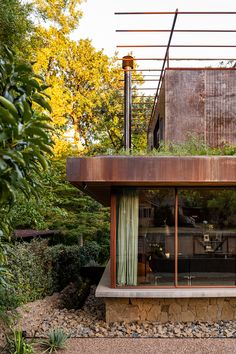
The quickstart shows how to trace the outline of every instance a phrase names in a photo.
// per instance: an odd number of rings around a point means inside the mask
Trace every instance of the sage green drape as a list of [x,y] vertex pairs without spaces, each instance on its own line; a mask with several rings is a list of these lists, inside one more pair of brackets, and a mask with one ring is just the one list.
[[139,198],[137,190],[123,190],[123,193],[120,195],[118,203],[118,211],[117,234],[117,285],[137,285],[137,277],[138,255],[138,234],[139,212]]

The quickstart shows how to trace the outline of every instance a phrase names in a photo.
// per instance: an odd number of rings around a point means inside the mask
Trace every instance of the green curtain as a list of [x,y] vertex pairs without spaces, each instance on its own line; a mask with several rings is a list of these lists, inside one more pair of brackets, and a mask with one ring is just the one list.
[[138,191],[134,190],[129,190],[125,189],[122,193],[119,198],[118,204],[117,237],[117,285],[137,285],[137,277],[138,255],[138,234],[139,212],[139,200]]

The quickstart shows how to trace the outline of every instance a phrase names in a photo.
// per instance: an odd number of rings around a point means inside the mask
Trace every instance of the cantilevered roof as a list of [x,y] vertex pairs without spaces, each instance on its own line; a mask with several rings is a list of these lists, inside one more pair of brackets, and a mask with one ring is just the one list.
[[67,180],[91,196],[98,201],[105,205],[110,206],[110,199],[111,189],[120,186],[157,186],[214,186],[218,187],[223,186],[236,186],[236,157],[232,156],[185,156],[181,157],[177,156],[158,156],[152,157],[144,156],[102,156],[98,157],[67,158]]

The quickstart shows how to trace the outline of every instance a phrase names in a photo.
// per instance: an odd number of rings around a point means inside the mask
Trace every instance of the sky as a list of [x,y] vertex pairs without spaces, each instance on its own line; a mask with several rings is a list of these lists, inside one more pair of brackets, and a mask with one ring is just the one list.
[[[103,49],[105,54],[112,56],[118,50],[116,46],[119,45],[142,44],[149,45],[161,44],[166,45],[169,37],[169,33],[116,33],[116,29],[170,29],[172,25],[174,15],[115,15],[114,12],[131,12],[175,11],[178,7],[178,11],[225,11],[236,12],[236,0],[136,0],[88,0],[81,5],[84,15],[80,22],[79,29],[73,34],[73,39],[78,40],[81,38],[89,38],[97,49]],[[175,29],[236,29],[236,15],[178,15]],[[236,33],[174,33],[171,44],[235,44]],[[232,58],[236,58],[236,48],[187,48],[171,48],[170,53],[170,57],[185,57]],[[163,58],[165,54],[165,48],[121,48],[118,55],[121,58],[132,50],[132,55],[137,58]],[[220,65],[218,60],[214,62],[171,61],[170,67],[188,66],[186,67],[216,66]],[[159,68],[163,65],[161,61],[138,61],[139,67],[143,69],[152,68]]]
[[[138,43],[142,42],[149,44],[166,44],[169,34],[152,33],[144,34],[136,33],[132,34],[122,33],[116,33],[115,29],[130,29],[134,28],[147,29],[170,28],[173,20],[173,15],[163,16],[158,15],[134,16],[128,16],[114,15],[114,12],[145,11],[173,11],[177,8],[181,11],[236,11],[236,0],[166,0],[162,1],[154,0],[88,0],[81,5],[84,15],[81,20],[79,30],[74,34],[74,39],[87,38],[92,39],[93,45],[99,49],[104,48],[104,52],[109,55],[113,55],[117,49],[116,45],[123,44]],[[223,16],[215,15],[194,15],[188,16],[179,14],[176,25],[176,29],[187,28],[227,28],[236,29],[236,15],[227,15]],[[199,34],[176,34],[173,39],[176,43],[181,40],[187,42],[194,41],[201,38],[201,42],[208,40],[209,44],[215,41],[224,41],[228,43],[232,43],[236,34],[235,33],[228,35],[224,34],[204,34],[200,36]],[[128,49],[121,50],[121,55],[126,54]],[[147,53],[146,49],[141,51],[145,57]],[[158,54],[158,50],[152,50],[152,54]]]

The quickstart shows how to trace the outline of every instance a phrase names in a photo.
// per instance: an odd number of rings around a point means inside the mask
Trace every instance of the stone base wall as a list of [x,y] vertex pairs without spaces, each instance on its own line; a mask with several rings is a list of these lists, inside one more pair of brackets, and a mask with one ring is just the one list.
[[236,298],[178,298],[174,299],[132,298],[105,298],[106,310],[106,319],[107,323],[124,321],[127,322],[137,321],[141,322],[150,321],[157,321],[164,323],[170,321],[175,322],[184,321],[182,322],[201,321],[205,321],[210,322],[224,320],[232,320],[236,319]]

